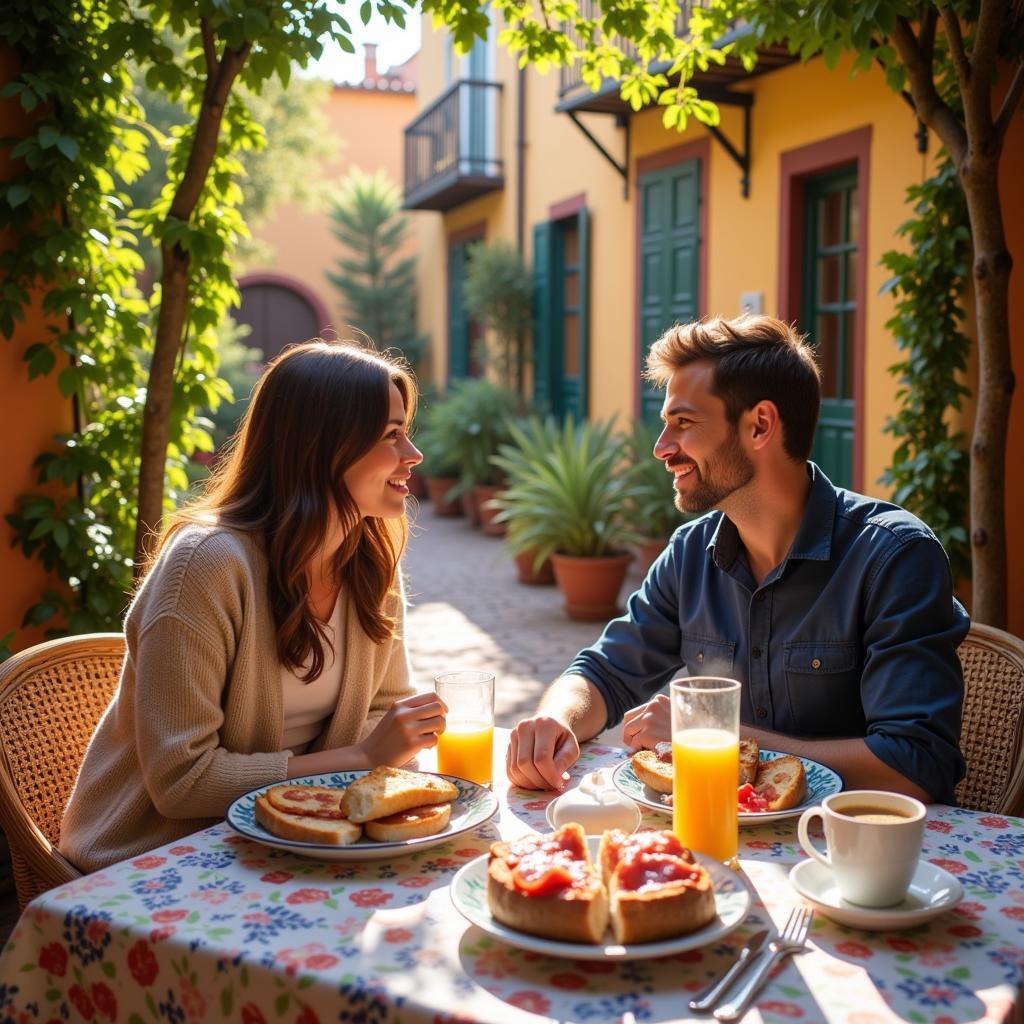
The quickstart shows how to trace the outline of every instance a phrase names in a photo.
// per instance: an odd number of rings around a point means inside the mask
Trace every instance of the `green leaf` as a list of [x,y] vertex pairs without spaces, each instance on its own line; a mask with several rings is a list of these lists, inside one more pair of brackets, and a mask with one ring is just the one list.
[[8,204],[11,208],[16,208],[31,197],[31,191],[28,186],[16,184],[9,186],[6,190],[6,197]]

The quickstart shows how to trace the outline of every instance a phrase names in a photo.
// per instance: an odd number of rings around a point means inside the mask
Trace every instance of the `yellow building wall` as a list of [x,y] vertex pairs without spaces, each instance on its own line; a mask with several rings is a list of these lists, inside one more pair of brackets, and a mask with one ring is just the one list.
[[[860,488],[869,495],[889,496],[880,481],[895,445],[883,425],[896,410],[896,382],[888,371],[900,355],[886,323],[893,313],[893,299],[879,291],[890,275],[880,262],[883,252],[904,247],[895,230],[909,217],[905,189],[929,176],[940,144],[930,136],[926,155],[917,152],[916,119],[901,98],[890,92],[878,70],[849,76],[849,61],[830,72],[816,59],[759,76],[733,88],[753,93],[750,197],[741,197],[739,168],[715,140],[710,140],[707,172],[704,300],[703,315],[737,316],[742,292],[762,292],[765,312],[778,312],[782,154],[863,128],[870,129],[864,318],[864,348],[861,429]],[[693,121],[684,134],[664,130],[658,109],[630,117],[629,198],[623,198],[622,179],[563,113],[556,113],[558,75],[527,70],[524,257],[532,262],[532,225],[549,219],[550,206],[584,192],[591,217],[591,271],[589,413],[592,419],[616,415],[622,420],[634,414],[636,390],[636,208],[637,161],[707,137],[707,129]],[[506,188],[443,214],[417,213],[421,325],[433,336],[435,380],[445,380],[447,340],[447,238],[472,225],[484,223],[487,240],[515,240],[517,69],[499,47],[496,60],[497,78],[504,83],[501,132]],[[1011,331],[1016,371],[1024,364],[1024,194],[1016,185],[1024,172],[1024,121],[1014,119],[1001,169],[1005,221],[1016,270],[1011,287]],[[1024,538],[1012,527],[1024,502],[1024,476],[1013,469],[1024,462],[1024,390],[1018,387],[1011,412],[1007,483],[1011,631],[1024,636]],[[442,92],[445,36],[425,23],[420,61],[419,108],[430,106]],[[580,117],[618,161],[624,157],[624,131],[608,116],[581,113]],[[742,138],[742,111],[723,106],[721,130],[737,145]],[[958,421],[969,435],[974,412],[969,402]]]
[[[331,318],[330,326],[343,337],[350,322],[341,296],[325,275],[334,268],[344,249],[332,233],[330,193],[354,167],[371,174],[382,169],[400,189],[403,177],[403,130],[416,111],[415,93],[364,89],[342,85],[333,87],[327,95],[326,113],[337,145],[336,155],[322,166],[310,167],[310,174],[322,184],[316,200],[308,205],[292,202],[281,204],[267,221],[253,232],[255,238],[267,244],[271,251],[266,260],[253,262],[244,269],[246,273],[274,272],[298,280],[315,292]],[[402,255],[411,255],[416,248],[411,227]]]

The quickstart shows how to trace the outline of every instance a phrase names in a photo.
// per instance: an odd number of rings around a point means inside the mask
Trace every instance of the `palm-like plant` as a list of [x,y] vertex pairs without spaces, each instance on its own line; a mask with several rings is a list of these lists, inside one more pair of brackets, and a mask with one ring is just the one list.
[[624,439],[624,451],[629,466],[627,473],[630,489],[631,517],[637,532],[651,540],[662,540],[669,537],[677,527],[694,516],[678,512],[674,505],[671,479],[662,462],[653,456],[653,447],[661,428],[659,423],[635,419]]
[[553,553],[582,557],[599,557],[620,552],[625,545],[639,539],[630,519],[631,486],[624,468],[622,437],[614,431],[613,422],[573,424],[570,419],[560,426],[552,419],[531,418],[522,424],[509,426],[514,443],[503,445],[492,461],[503,471],[509,484],[491,503],[500,511],[496,519],[508,525],[507,540],[513,552],[534,551],[536,567]]

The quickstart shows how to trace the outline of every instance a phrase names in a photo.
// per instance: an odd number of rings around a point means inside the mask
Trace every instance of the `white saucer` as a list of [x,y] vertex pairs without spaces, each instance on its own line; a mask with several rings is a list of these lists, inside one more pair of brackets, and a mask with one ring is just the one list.
[[827,868],[814,859],[807,859],[795,865],[789,873],[790,881],[799,894],[824,915],[841,924],[868,930],[893,930],[909,928],[938,916],[956,906],[964,896],[962,884],[946,870],[923,860],[918,863],[905,900],[895,906],[883,908],[866,908],[841,899],[833,876]]

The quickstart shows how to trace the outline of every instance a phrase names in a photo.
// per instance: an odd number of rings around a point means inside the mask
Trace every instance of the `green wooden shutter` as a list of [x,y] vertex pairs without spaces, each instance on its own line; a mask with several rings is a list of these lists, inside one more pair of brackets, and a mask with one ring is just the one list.
[[580,337],[579,368],[579,420],[587,419],[589,407],[589,287],[590,271],[589,248],[589,213],[585,207],[578,212],[579,250],[579,325]]
[[551,274],[553,229],[550,223],[545,222],[534,225],[533,243],[534,327],[533,335],[534,397],[535,404],[543,411],[550,409],[552,401],[552,365],[551,342],[552,320],[552,297]]

